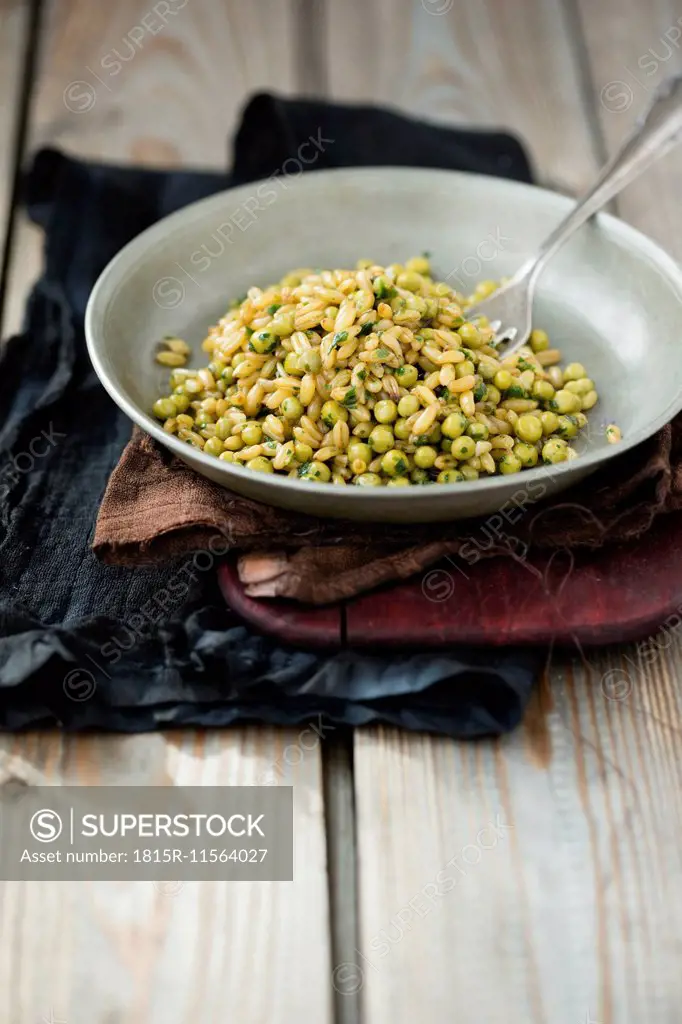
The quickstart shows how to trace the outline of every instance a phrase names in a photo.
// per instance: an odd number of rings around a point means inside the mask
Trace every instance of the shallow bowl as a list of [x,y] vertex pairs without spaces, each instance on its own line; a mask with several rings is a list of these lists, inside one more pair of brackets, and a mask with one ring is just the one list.
[[[463,292],[471,292],[477,280],[511,275],[572,206],[569,199],[539,188],[492,177],[426,169],[370,168],[312,172],[297,178],[276,178],[220,193],[177,212],[136,237],[109,264],[96,283],[86,311],[86,334],[91,359],[102,383],[119,407],[151,436],[200,473],[223,486],[261,502],[317,515],[389,522],[452,520],[491,513],[511,501],[548,496],[570,486],[653,434],[682,408],[682,364],[678,340],[682,330],[682,274],[676,263],[653,242],[618,219],[603,214],[580,230],[554,259],[540,279],[533,322],[546,330],[566,361],[583,362],[601,395],[579,445],[580,457],[570,462],[452,485],[400,488],[367,488],[303,482],[283,476],[258,473],[220,461],[167,434],[148,411],[167,386],[168,373],[153,360],[159,338],[172,333],[193,344],[192,366],[206,365],[208,358],[200,346],[209,326],[223,314],[229,302],[255,284],[267,285],[297,266],[352,267],[361,256],[387,265],[429,251],[435,276]],[[611,422],[621,426],[623,441],[609,445],[603,428]]]

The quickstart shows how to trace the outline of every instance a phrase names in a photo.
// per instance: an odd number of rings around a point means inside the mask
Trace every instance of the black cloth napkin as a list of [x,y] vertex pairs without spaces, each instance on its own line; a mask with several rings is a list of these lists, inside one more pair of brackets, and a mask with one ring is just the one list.
[[291,725],[312,719],[354,725],[375,721],[458,736],[497,734],[513,728],[521,718],[542,658],[537,652],[506,649],[403,654],[345,652],[328,655],[283,646],[249,629],[225,606],[216,583],[211,552],[201,552],[167,568],[115,568],[101,565],[90,551],[96,514],[108,478],[131,434],[131,424],[108,397],[89,364],[83,333],[84,310],[93,283],[110,258],[137,233],[172,211],[223,188],[274,174],[304,166],[300,145],[320,135],[335,142],[319,151],[313,167],[402,164],[464,169],[530,180],[529,164],[519,143],[508,135],[437,128],[377,108],[336,106],[258,95],[247,105],[236,137],[232,174],[142,170],[82,163],[49,149],[38,153],[25,179],[25,197],[30,217],[45,230],[45,271],[30,297],[23,332],[9,341],[0,360],[0,728],[56,724],[72,729],[95,728],[135,731],[178,725],[216,726],[249,719]]

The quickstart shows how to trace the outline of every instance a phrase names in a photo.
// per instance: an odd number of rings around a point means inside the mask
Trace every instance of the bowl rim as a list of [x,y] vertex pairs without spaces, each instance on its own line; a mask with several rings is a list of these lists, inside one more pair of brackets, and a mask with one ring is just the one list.
[[[159,242],[176,226],[198,215],[220,209],[226,201],[237,204],[268,178],[225,189],[187,205],[156,222],[129,241],[109,262],[97,278],[87,302],[84,323],[88,354],[101,384],[121,410],[143,430],[180,458],[186,458],[188,445],[165,431],[152,416],[144,411],[111,379],[98,349],[96,337],[107,308],[124,280],[144,258],[149,247]],[[395,488],[379,487],[371,489],[372,499],[387,503],[408,497],[410,501],[427,503],[437,495],[472,494],[502,487],[517,479],[525,484],[550,479],[576,469],[596,468],[642,443],[668,423],[682,408],[682,389],[676,399],[644,427],[613,445],[562,463],[541,465],[513,475],[496,475],[453,484],[433,483],[426,487]],[[387,166],[317,169],[301,175],[287,186],[290,191],[307,188],[321,177],[334,178],[341,187],[347,181],[354,185],[360,179],[380,181],[384,189],[392,183],[386,179],[387,172],[411,185],[415,174],[432,180],[474,182],[485,188],[488,183],[518,193],[519,197],[538,194],[562,216],[576,203],[572,198],[543,187],[510,179],[456,170]],[[671,284],[675,285],[682,301],[682,267],[660,246],[636,228],[609,213],[599,213],[581,230],[597,230],[609,240],[619,241],[643,259],[649,260]],[[330,498],[339,493],[330,483],[305,482],[274,474],[260,474],[261,480],[276,491],[291,492],[291,488],[306,488],[304,492]],[[197,448],[191,448],[192,460],[224,475],[227,488],[232,480],[254,472],[236,463],[223,462]],[[361,487],[346,487],[343,497],[359,504],[367,499],[368,491]]]

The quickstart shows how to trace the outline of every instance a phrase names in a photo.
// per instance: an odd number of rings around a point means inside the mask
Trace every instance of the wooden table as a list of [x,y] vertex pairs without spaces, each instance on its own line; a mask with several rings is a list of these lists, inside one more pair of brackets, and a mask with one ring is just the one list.
[[[188,884],[172,898],[145,884],[4,883],[0,889],[0,1024],[185,1024],[298,1024],[412,1024],[475,1024],[672,1024],[680,1020],[682,761],[679,635],[672,635],[657,661],[640,666],[634,646],[571,659],[553,654],[522,728],[501,740],[465,744],[373,727],[302,750],[298,731],[261,728],[82,737],[39,732],[0,738],[0,782],[171,784],[253,783],[275,768],[282,783],[295,785],[296,880],[289,884]],[[510,127],[527,141],[539,180],[568,193],[580,190],[622,137],[662,76],[680,70],[681,0],[476,0],[169,0],[161,29],[146,0],[112,2],[0,0],[0,238],[5,238],[3,333],[16,329],[28,287],[40,269],[40,235],[12,205],[16,167],[40,144],[56,144],[75,154],[154,165],[223,167],[240,106],[251,91],[262,88],[392,104],[439,121]],[[670,156],[619,198],[617,212],[680,256],[682,243],[676,196],[682,176],[682,153]],[[131,58],[112,76],[114,50]]]

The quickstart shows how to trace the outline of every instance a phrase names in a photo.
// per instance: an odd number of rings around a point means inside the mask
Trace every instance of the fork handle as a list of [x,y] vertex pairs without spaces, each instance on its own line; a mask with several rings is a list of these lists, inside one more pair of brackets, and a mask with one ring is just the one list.
[[542,245],[536,257],[525,266],[519,276],[528,276],[533,280],[540,274],[546,263],[574,232],[627,185],[677,144],[682,137],[682,74],[667,79],[659,85],[649,107],[636,123],[632,132],[604,167],[593,185],[566,217],[552,232]]

